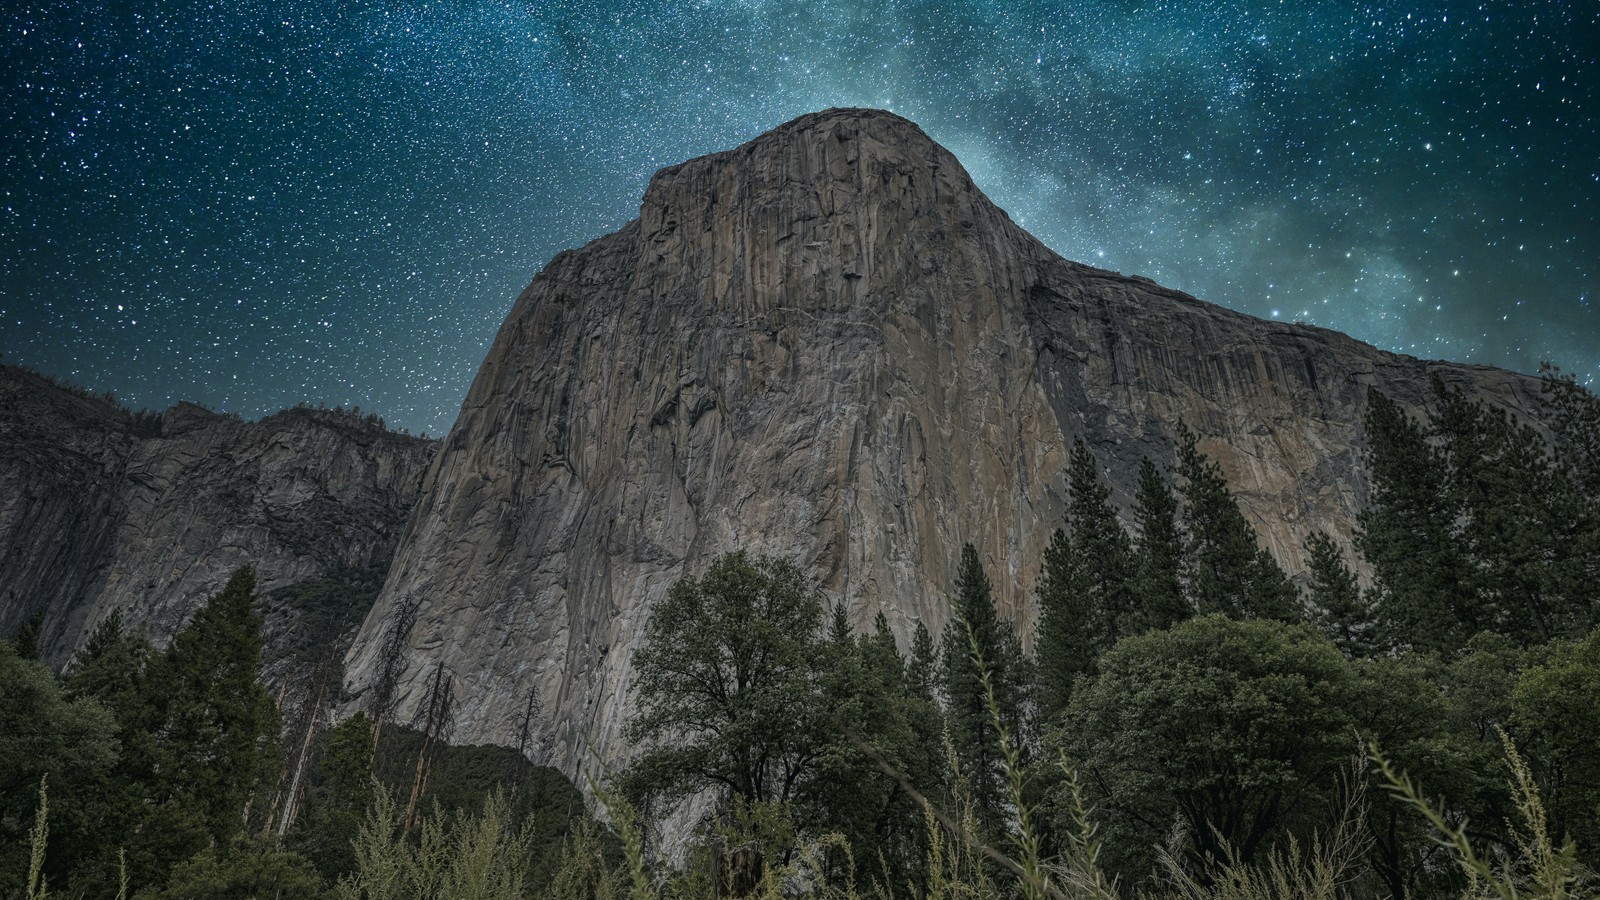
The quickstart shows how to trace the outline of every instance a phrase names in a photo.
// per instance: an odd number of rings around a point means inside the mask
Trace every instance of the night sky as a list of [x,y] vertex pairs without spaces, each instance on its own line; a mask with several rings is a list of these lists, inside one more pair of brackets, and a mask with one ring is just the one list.
[[882,106],[909,117],[957,154],[991,198],[1063,256],[1161,282],[1251,314],[1330,326],[1387,349],[1533,371],[1546,358],[1589,380],[1600,373],[1600,11],[1594,0],[1477,3],[961,2],[722,0],[605,3],[41,2],[11,0],[0,13],[0,352],[4,358],[150,409],[188,398],[253,417],[299,402],[358,405],[412,431],[445,432],[512,298],[555,253],[616,229],[634,216],[649,175],[660,166],[735,145],[799,114],[832,106]]

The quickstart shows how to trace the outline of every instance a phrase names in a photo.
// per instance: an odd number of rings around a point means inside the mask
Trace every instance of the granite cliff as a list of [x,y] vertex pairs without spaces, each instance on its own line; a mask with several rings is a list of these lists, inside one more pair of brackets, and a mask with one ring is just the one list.
[[637,220],[579,249],[560,253],[516,300],[430,469],[384,586],[348,658],[348,684],[358,692],[375,681],[386,628],[401,607],[415,607],[400,690],[402,716],[417,703],[436,664],[450,667],[460,697],[455,741],[510,741],[530,690],[547,711],[535,758],[575,773],[592,747],[609,759],[626,754],[618,734],[630,707],[630,664],[652,607],[676,578],[737,547],[781,555],[808,568],[860,626],[881,608],[903,642],[919,619],[938,633],[960,544],[972,541],[984,557],[1003,609],[1028,635],[1037,617],[1031,593],[1044,545],[1061,520],[1066,449],[1082,436],[1126,505],[1141,456],[1170,464],[1177,425],[1186,422],[1224,471],[1269,548],[1292,573],[1301,569],[1301,541],[1316,527],[1346,539],[1365,494],[1359,425],[1369,385],[1416,406],[1433,375],[1508,408],[1536,408],[1539,383],[1521,374],[1399,357],[1325,329],[1253,319],[1139,279],[1066,261],[1022,230],[978,190],[956,159],[909,121],[881,111],[832,110],[799,118],[740,147],[661,170],[648,185]]
[[[10,634],[24,620],[42,610],[45,658],[60,666],[91,628],[115,608],[162,644],[240,565],[253,564],[264,595],[316,579],[360,580],[352,573],[386,568],[436,443],[395,433],[349,412],[290,409],[253,423],[185,403],[159,414],[131,414],[113,402],[66,388],[25,370],[0,366],[0,634]],[[301,612],[269,607],[269,641],[288,641]]]

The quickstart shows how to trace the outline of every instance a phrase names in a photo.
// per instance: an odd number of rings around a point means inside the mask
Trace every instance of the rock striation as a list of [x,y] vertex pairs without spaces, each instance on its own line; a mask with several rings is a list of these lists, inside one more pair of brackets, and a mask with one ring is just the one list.
[[292,409],[251,423],[185,403],[159,414],[131,414],[112,402],[74,391],[23,369],[0,366],[0,635],[42,610],[44,656],[60,666],[94,625],[116,608],[163,644],[240,565],[253,564],[263,593],[344,570],[387,565],[437,444],[386,430],[382,425],[342,411]]
[[1222,467],[1271,551],[1295,572],[1305,536],[1319,527],[1347,540],[1365,492],[1359,423],[1371,385],[1413,406],[1423,401],[1431,374],[1511,408],[1537,406],[1538,381],[1512,372],[1399,357],[1325,329],[1254,319],[1139,279],[1066,261],[1031,237],[981,193],[955,158],[909,121],[883,111],[840,109],[804,116],[737,148],[660,170],[649,183],[638,217],[617,232],[555,257],[516,300],[431,468],[383,589],[348,656],[348,684],[358,692],[375,681],[386,627],[401,607],[415,606],[401,688],[402,719],[437,664],[449,667],[459,690],[455,740],[511,742],[529,691],[547,711],[536,759],[575,774],[594,748],[606,759],[627,755],[619,734],[630,708],[631,663],[652,607],[673,581],[735,547],[782,555],[810,570],[860,627],[881,609],[903,642],[919,620],[939,633],[961,543],[980,548],[1004,610],[1028,636],[1037,617],[1032,592],[1044,546],[1063,516],[1063,471],[1071,441],[1082,436],[1103,464],[1120,503],[1129,503],[1141,456],[1167,465],[1180,421]]

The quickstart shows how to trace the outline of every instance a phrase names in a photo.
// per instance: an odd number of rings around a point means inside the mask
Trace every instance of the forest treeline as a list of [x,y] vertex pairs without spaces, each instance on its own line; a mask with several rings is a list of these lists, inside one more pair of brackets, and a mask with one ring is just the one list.
[[526,764],[527,737],[541,712],[529,695],[518,749],[448,747],[452,679],[436,668],[416,717],[402,729],[392,715],[406,610],[389,627],[396,652],[361,713],[322,730],[289,723],[255,676],[262,652],[249,571],[241,573],[161,652],[114,619],[100,626],[60,678],[37,663],[26,631],[0,652],[0,896],[127,897],[721,897],[728,896],[1344,898],[1594,897],[1600,832],[1600,402],[1567,378],[1547,377],[1548,433],[1436,384],[1431,409],[1419,420],[1374,391],[1364,421],[1373,494],[1349,549],[1320,533],[1306,543],[1309,571],[1293,580],[1261,546],[1220,471],[1183,431],[1170,472],[1146,461],[1124,517],[1093,454],[1080,441],[1070,455],[1066,517],[1039,563],[1039,624],[1029,651],[995,607],[990,578],[973,546],[960,547],[950,622],[936,635],[920,624],[903,650],[880,613],[867,629],[788,561],[734,552],[675,584],[654,610],[633,665],[637,712],[626,728],[633,763],[591,785],[590,807],[559,774]]

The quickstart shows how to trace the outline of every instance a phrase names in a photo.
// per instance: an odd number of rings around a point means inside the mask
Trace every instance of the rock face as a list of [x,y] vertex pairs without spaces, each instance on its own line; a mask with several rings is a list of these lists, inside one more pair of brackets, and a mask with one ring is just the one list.
[[1313,527],[1347,538],[1365,494],[1358,431],[1368,385],[1420,404],[1431,372],[1508,407],[1537,405],[1538,382],[1509,372],[1397,357],[1328,330],[1248,318],[1149,282],[1065,261],[1023,231],[977,189],[955,158],[903,118],[874,110],[833,110],[800,118],[741,147],[662,170],[651,180],[637,220],[583,248],[559,254],[514,303],[428,476],[387,580],[348,657],[351,687],[373,683],[386,624],[401,605],[418,604],[402,688],[401,715],[416,704],[435,664],[446,664],[458,682],[457,741],[511,741],[527,692],[536,691],[547,714],[537,759],[575,772],[593,747],[608,759],[626,755],[619,733],[630,707],[631,663],[652,607],[676,577],[701,571],[715,555],[740,547],[785,556],[811,571],[861,626],[881,608],[903,643],[919,619],[939,633],[961,543],[972,541],[984,556],[1001,608],[1029,635],[1037,617],[1032,592],[1045,544],[1063,516],[1063,471],[1072,439],[1082,436],[1104,465],[1119,502],[1128,504],[1141,456],[1168,464],[1180,420],[1202,436],[1201,449],[1219,461],[1270,549],[1293,573]]
[[349,413],[295,408],[252,423],[184,403],[157,416],[134,416],[114,404],[64,388],[24,370],[0,366],[0,634],[6,634],[41,609],[46,659],[60,665],[98,620],[119,607],[129,623],[143,623],[161,644],[242,564],[253,564],[264,592],[345,569],[387,564],[436,444],[396,433]]

